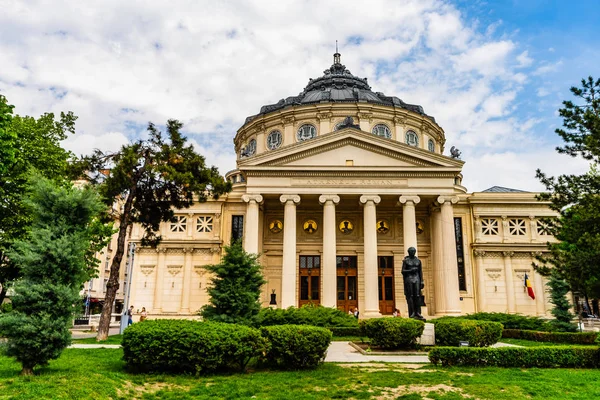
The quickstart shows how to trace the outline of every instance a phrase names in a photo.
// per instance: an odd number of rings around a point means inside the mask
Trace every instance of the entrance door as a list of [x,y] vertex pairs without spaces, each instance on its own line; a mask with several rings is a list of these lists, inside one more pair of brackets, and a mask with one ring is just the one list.
[[320,256],[299,256],[300,281],[299,286],[300,284],[299,308],[306,304],[320,305]]
[[336,256],[337,272],[337,307],[338,309],[347,313],[358,307],[358,301],[357,296],[358,292],[357,279],[357,256]]
[[378,256],[378,276],[379,308],[381,315],[392,315],[395,308],[394,295],[394,271],[393,256]]

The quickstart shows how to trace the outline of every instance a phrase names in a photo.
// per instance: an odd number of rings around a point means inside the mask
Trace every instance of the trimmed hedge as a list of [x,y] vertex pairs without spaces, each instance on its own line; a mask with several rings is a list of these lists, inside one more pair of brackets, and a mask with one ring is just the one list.
[[261,328],[261,332],[271,345],[265,356],[267,364],[283,369],[299,369],[314,368],[324,359],[331,340],[332,335],[331,331],[325,328],[303,325],[282,325],[278,326],[269,326]]
[[290,307],[286,309],[279,309],[263,308],[255,318],[255,327],[292,324],[290,325],[307,325],[323,327],[358,327],[358,322],[355,317],[337,309],[320,306],[306,305],[300,308]]
[[540,347],[520,348],[514,347],[492,348],[472,348],[438,347],[429,351],[429,361],[436,365],[441,363],[442,366],[488,366],[530,368],[534,367],[543,368],[600,368],[600,349],[593,347],[579,347],[553,346],[551,347]]
[[422,335],[424,328],[424,322],[418,320],[405,318],[375,318],[377,319],[360,320],[361,336],[368,336],[371,341],[371,345],[387,349],[398,349],[415,347],[417,339]]
[[527,330],[508,329],[504,329],[502,333],[502,338],[509,338],[529,340],[539,342],[569,343],[572,344],[594,344],[598,336],[596,332],[571,333],[561,332],[543,332]]
[[185,320],[150,320],[143,323],[133,324],[124,331],[122,343],[124,353],[123,357],[129,370],[144,372],[202,373],[219,370],[244,370],[250,360],[263,354],[268,348],[268,342],[261,335],[259,330],[245,326],[213,322],[201,322]]
[[490,321],[502,323],[504,329],[516,329],[542,331],[553,331],[554,329],[548,320],[539,317],[516,314],[512,314],[492,312],[481,312],[459,317],[459,318],[464,319]]
[[355,326],[357,327],[328,327],[334,337],[353,336],[357,336],[359,337],[363,335],[361,330],[359,326]]
[[503,327],[501,323],[488,321],[469,320],[456,318],[449,319],[444,318],[435,320],[435,335],[436,345],[445,346],[458,346],[461,341],[469,341],[469,346],[476,347],[486,347],[496,343],[501,338]]

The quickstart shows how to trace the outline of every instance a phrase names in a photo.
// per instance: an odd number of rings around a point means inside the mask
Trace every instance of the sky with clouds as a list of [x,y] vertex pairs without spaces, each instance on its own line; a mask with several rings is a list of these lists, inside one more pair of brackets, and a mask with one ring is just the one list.
[[163,125],[169,117],[184,121],[187,135],[211,165],[217,165],[222,173],[235,168],[233,137],[247,116],[256,114],[261,106],[301,92],[309,78],[316,78],[331,64],[337,38],[343,63],[354,74],[368,79],[373,90],[400,97],[407,103],[419,104],[446,130],[447,150],[453,145],[461,149],[465,163],[463,184],[472,192],[497,185],[526,190],[542,190],[534,175],[537,167],[551,174],[584,172],[588,167],[584,162],[554,152],[560,141],[554,130],[562,124],[557,113],[562,101],[570,98],[569,88],[588,75],[599,76],[600,57],[599,34],[600,6],[597,0],[560,1],[556,0],[460,0],[280,1],[171,1],[60,1],[0,0],[0,91],[15,107],[16,114],[37,116],[45,112],[73,111],[78,117],[77,133],[63,144],[78,155],[95,149],[112,150],[143,135],[148,121]]

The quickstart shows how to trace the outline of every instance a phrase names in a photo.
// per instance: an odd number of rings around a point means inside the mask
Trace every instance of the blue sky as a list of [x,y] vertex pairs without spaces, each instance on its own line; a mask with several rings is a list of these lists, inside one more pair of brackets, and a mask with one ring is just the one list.
[[556,113],[563,99],[570,98],[569,88],[588,75],[599,76],[600,1],[556,1],[524,0],[514,1],[374,0],[367,2],[340,0],[270,1],[264,0],[178,1],[168,6],[156,1],[69,1],[3,0],[0,18],[0,90],[16,108],[16,113],[33,115],[71,110],[79,117],[76,135],[65,142],[65,146],[77,153],[87,153],[94,148],[113,149],[143,134],[148,120],[161,124],[171,117],[182,121],[193,145],[224,173],[235,167],[232,138],[247,116],[257,113],[261,106],[300,92],[310,79],[317,77],[331,64],[335,40],[339,40],[343,63],[356,75],[368,78],[373,90],[399,97],[409,103],[420,104],[446,130],[447,150],[454,145],[462,150],[465,163],[463,182],[471,192],[498,185],[527,190],[541,190],[534,176],[537,167],[551,174],[584,172],[588,165],[553,151],[560,141],[553,131],[561,122]]

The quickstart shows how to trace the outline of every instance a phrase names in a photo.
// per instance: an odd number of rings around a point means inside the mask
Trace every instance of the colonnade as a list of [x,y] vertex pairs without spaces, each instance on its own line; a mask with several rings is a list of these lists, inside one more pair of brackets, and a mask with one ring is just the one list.
[[[460,314],[459,289],[454,231],[453,210],[452,206],[458,202],[458,196],[439,196],[436,201],[440,206],[432,214],[434,254],[433,265],[436,315]],[[361,195],[359,202],[363,209],[364,239],[364,274],[362,278],[364,286],[364,309],[360,314],[366,318],[379,316],[377,226],[377,205],[382,201],[379,195]],[[298,306],[297,289],[297,256],[296,243],[297,221],[296,210],[301,201],[301,196],[297,194],[282,194],[279,199],[284,207],[283,237],[282,279],[281,307]],[[341,200],[337,194],[325,193],[318,198],[323,208],[323,248],[321,268],[322,284],[321,305],[328,307],[337,307],[336,290],[336,207]],[[259,205],[264,201],[261,194],[247,194],[241,197],[247,204],[247,212],[244,236],[244,245],[246,252],[259,253]],[[409,247],[416,247],[418,256],[415,206],[422,200],[416,195],[401,195],[398,200],[403,210],[404,255]]]

